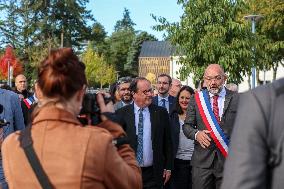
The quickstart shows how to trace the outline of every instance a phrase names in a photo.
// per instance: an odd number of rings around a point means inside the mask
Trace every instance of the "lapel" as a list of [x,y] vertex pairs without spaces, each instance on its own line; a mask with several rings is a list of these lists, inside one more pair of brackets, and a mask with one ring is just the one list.
[[225,114],[227,109],[228,109],[229,104],[232,98],[233,94],[232,92],[226,89],[224,90],[226,90],[226,94],[224,104],[223,113],[222,117],[224,117]]
[[157,94],[154,98],[153,96],[153,104],[158,105],[158,96]]
[[172,96],[170,94],[168,100],[169,98],[169,113],[173,111],[174,105],[175,101],[174,103],[175,98]]
[[157,119],[156,115],[157,117],[157,111],[154,105],[151,104],[148,106],[150,114],[151,130],[151,138],[153,142],[154,135],[155,137],[156,128],[157,124],[156,123]]
[[[129,137],[133,138],[137,138],[136,132],[135,119],[134,108],[134,104],[130,104],[132,105],[129,105],[126,112],[129,115],[127,116],[126,116],[128,120],[126,121],[129,122],[128,133]],[[134,141],[137,143],[137,140]]]

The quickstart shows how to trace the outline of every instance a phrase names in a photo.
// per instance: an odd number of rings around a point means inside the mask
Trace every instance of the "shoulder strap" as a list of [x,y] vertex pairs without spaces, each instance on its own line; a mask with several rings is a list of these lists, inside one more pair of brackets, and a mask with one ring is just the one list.
[[30,125],[20,132],[20,136],[19,138],[20,142],[20,146],[22,147],[27,158],[38,180],[40,184],[43,189],[52,189],[52,186],[50,182],[48,177],[44,171],[34,150],[33,146],[33,142],[31,136],[31,127]]

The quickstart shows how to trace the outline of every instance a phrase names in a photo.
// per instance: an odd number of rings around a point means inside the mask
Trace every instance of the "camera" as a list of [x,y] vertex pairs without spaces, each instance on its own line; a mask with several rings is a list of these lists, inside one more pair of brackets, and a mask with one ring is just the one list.
[[[100,115],[100,108],[98,103],[97,102],[97,94],[95,93],[86,93],[84,96],[82,104],[82,108],[78,117],[79,121],[84,125],[88,125],[89,121],[90,119],[91,121],[91,125],[96,125],[101,122]],[[110,97],[106,97],[103,95],[104,100],[105,104],[108,104],[113,99]]]

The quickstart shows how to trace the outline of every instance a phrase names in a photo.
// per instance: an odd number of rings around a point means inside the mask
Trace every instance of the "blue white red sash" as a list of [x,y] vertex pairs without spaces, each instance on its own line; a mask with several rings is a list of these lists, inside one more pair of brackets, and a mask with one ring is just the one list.
[[214,141],[216,145],[223,155],[226,157],[228,153],[228,146],[229,142],[226,136],[220,127],[220,126],[212,110],[210,102],[208,98],[208,94],[203,90],[202,91],[195,93],[195,97],[198,108],[203,121],[207,129],[207,130],[211,131],[210,134]]
[[30,96],[30,97],[23,99],[23,101],[26,105],[28,108],[29,109],[30,109],[32,104],[36,101],[36,98],[34,96]]

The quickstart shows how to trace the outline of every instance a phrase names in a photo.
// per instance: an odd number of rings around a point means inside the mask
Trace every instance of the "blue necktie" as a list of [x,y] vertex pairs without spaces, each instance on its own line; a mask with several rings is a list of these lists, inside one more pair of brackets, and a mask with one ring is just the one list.
[[165,99],[161,99],[162,103],[162,107],[166,108],[167,110],[166,106],[165,102],[166,104],[166,100]]
[[140,166],[143,165],[143,109],[141,109],[143,108],[139,109],[139,114],[138,131],[138,141],[137,152],[136,156],[138,163]]

